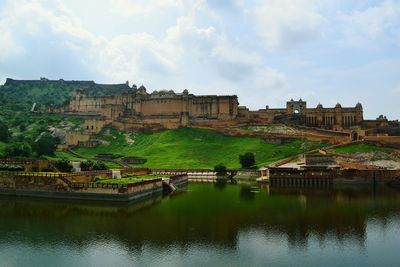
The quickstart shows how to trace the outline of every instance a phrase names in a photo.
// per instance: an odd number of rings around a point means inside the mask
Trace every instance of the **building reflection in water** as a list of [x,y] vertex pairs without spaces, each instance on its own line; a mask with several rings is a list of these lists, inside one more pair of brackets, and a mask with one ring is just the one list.
[[238,245],[238,239],[241,233],[251,231],[266,239],[273,237],[282,237],[290,248],[307,248],[310,238],[316,239],[322,245],[327,242],[351,243],[363,248],[366,238],[367,221],[372,220],[384,229],[391,220],[400,214],[400,190],[393,188],[375,188],[306,189],[280,188],[256,188],[249,186],[201,184],[191,184],[187,192],[166,198],[159,197],[131,205],[100,205],[96,203],[83,203],[67,201],[53,201],[32,199],[10,198],[0,198],[0,245],[11,242],[21,242],[34,246],[48,246],[60,244],[81,248],[89,246],[96,242],[106,242],[110,240],[124,247],[127,251],[141,253],[145,246],[162,249],[174,246],[184,251],[194,246],[211,246],[234,250]]

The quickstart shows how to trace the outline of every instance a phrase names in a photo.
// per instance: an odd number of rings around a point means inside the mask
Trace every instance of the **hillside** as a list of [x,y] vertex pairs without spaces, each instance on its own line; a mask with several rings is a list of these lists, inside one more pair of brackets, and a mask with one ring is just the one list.
[[29,107],[36,102],[39,106],[50,105],[60,106],[65,104],[71,99],[73,92],[79,89],[83,89],[89,95],[108,95],[121,94],[133,89],[126,84],[112,84],[108,85],[102,84],[98,84],[92,81],[78,81],[52,80],[45,79],[37,80],[15,80],[7,78],[6,83],[0,87],[0,100],[10,108],[16,110],[25,105]]
[[[322,147],[322,144],[295,140],[289,143],[283,145],[267,144],[263,144],[259,138],[249,137],[237,137],[225,136],[220,133],[205,129],[185,128],[184,129],[168,130],[150,134],[140,133],[133,134],[128,138],[121,132],[115,129],[108,129],[99,134],[98,138],[105,143],[95,148],[79,148],[74,151],[88,158],[93,158],[99,153],[113,153],[122,156],[136,156],[145,158],[149,161],[142,166],[158,168],[211,168],[220,163],[224,164],[229,168],[239,168],[239,155],[248,152],[253,152],[256,156],[256,163],[260,166],[318,147]],[[134,142],[129,145],[128,142]]]
[[4,152],[6,148],[6,144],[4,142],[0,142],[0,156],[1,158],[4,154]]
[[392,148],[384,147],[377,146],[372,144],[354,144],[350,145],[333,149],[332,151],[337,153],[348,154],[364,153],[383,152],[392,152],[393,150]]
[[372,144],[354,144],[346,146],[333,149],[330,151],[341,154],[341,157],[338,158],[339,161],[344,162],[348,166],[352,166],[347,163],[354,164],[359,164],[391,169],[400,169],[400,152],[392,148],[387,147],[383,147]]

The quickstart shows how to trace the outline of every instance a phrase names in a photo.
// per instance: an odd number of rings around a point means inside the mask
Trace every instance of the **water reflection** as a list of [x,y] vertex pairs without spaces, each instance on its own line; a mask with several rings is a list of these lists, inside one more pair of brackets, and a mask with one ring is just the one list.
[[[399,226],[400,202],[400,190],[395,188],[347,188],[325,189],[257,188],[250,186],[211,184],[191,184],[187,192],[163,198],[159,197],[131,205],[100,205],[96,203],[86,203],[14,198],[0,198],[0,250],[10,244],[20,244],[37,248],[57,246],[70,247],[79,250],[106,246],[112,243],[114,247],[122,248],[129,255],[144,255],[150,250],[154,253],[163,253],[173,248],[183,255],[199,246],[211,247],[221,253],[239,253],[245,243],[251,244],[256,237],[263,244],[271,239],[278,243],[286,242],[287,249],[306,251],[316,244],[320,247],[329,246],[355,246],[362,250],[365,249],[368,236],[368,228],[371,222],[383,232],[391,225]],[[245,241],[248,236],[252,236],[253,240]]]

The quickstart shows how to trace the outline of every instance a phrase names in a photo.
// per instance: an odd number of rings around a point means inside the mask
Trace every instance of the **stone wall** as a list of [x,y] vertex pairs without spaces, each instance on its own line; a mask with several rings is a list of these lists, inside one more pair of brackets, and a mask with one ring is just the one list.
[[61,175],[42,173],[28,173],[24,172],[14,173],[6,173],[2,172],[0,175],[0,194],[16,196],[23,196],[70,199],[94,200],[117,201],[128,201],[140,199],[162,192],[162,179],[156,179],[148,180],[137,183],[124,185],[118,184],[108,184],[85,182],[71,182],[68,178]]
[[365,184],[371,185],[386,184],[398,184],[400,181],[400,170],[383,170],[339,169],[313,169],[301,170],[289,168],[269,168],[269,178],[272,184],[280,184],[283,180],[283,184],[298,185],[308,185],[308,181],[311,181],[316,184]]
[[392,147],[398,149],[400,149],[400,136],[365,136],[364,139],[366,142],[375,143],[382,144],[380,145]]
[[[220,119],[222,120],[235,118],[237,114],[237,96],[195,96],[186,92],[181,94],[177,94],[172,91],[147,93],[145,88],[141,87],[138,91],[134,91],[130,94],[115,96],[92,97],[82,94],[82,92],[77,92],[73,100],[69,104],[65,111],[85,113],[98,113],[107,118],[112,120],[123,117],[159,116],[188,114],[189,117],[198,118]],[[148,120],[151,118],[144,118]]]
[[111,122],[104,119],[98,118],[89,118],[84,120],[84,127],[85,131],[87,131],[91,133],[97,133],[101,131],[106,124],[110,123]]
[[85,142],[89,141],[91,137],[91,133],[89,132],[84,132],[72,131],[68,131],[66,137],[66,144],[70,146],[75,146],[79,144],[79,142]]

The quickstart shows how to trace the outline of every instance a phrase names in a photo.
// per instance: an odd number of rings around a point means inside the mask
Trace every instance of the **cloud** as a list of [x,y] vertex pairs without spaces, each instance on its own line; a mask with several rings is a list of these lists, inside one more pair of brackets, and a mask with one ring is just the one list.
[[392,41],[398,42],[400,26],[400,1],[394,0],[386,0],[378,4],[378,5],[366,8],[363,10],[355,10],[348,14],[342,14],[339,19],[342,21],[345,35],[351,44],[362,45],[370,41],[375,40],[380,42],[394,40]]
[[85,30],[80,23],[79,19],[75,17],[67,10],[63,6],[61,2],[47,1],[27,1],[17,0],[13,1],[7,1],[4,5],[0,7],[2,18],[0,22],[0,29],[6,29],[2,32],[0,49],[0,60],[2,59],[8,64],[2,64],[2,72],[7,75],[15,77],[28,78],[38,77],[46,75],[55,76],[51,75],[58,72],[56,78],[65,77],[73,78],[75,72],[76,78],[91,76],[97,77],[86,63],[90,56],[90,48],[103,42],[101,38]]
[[254,12],[257,30],[264,43],[268,49],[286,49],[308,41],[322,35],[322,26],[326,21],[323,16],[318,13],[316,9],[316,1],[310,0],[271,0],[267,1],[259,0],[256,3]]
[[8,27],[6,22],[2,21],[0,21],[0,30],[1,34],[0,49],[0,62],[10,58],[11,57],[20,54],[24,53],[24,49],[16,43]]
[[[180,91],[186,88],[197,94],[238,94],[241,103],[255,109],[268,105],[280,107],[290,98],[304,98],[315,104],[320,101],[327,104],[346,101],[352,104],[360,100],[367,103],[367,98],[379,99],[373,96],[378,91],[390,90],[392,95],[383,94],[378,97],[392,103],[398,94],[398,68],[399,53],[395,42],[400,43],[399,14],[399,1],[387,0],[371,5],[375,1],[313,0],[196,0],[190,1],[176,0],[106,0],[102,1],[56,0],[5,0],[0,3],[0,75],[17,78],[35,78],[39,77],[94,80],[105,83],[130,81],[137,84],[144,83],[150,91],[166,88]],[[395,114],[395,105],[378,105],[370,104],[369,109]],[[393,58],[393,63],[363,69],[363,66]],[[366,52],[362,50],[372,39],[379,49]],[[362,40],[357,47],[350,45],[355,40]],[[333,40],[344,40],[345,46]]]
[[116,14],[126,16],[133,16],[147,14],[154,14],[154,12],[166,11],[170,11],[174,9],[184,9],[184,3],[179,0],[139,0],[135,1],[129,0],[110,0],[111,11]]
[[228,47],[218,46],[213,51],[213,55],[215,58],[216,68],[219,74],[225,79],[229,80],[233,82],[237,82],[242,80],[250,75],[254,74],[254,69],[256,68],[257,58],[252,55],[251,53],[247,53],[232,47]]

